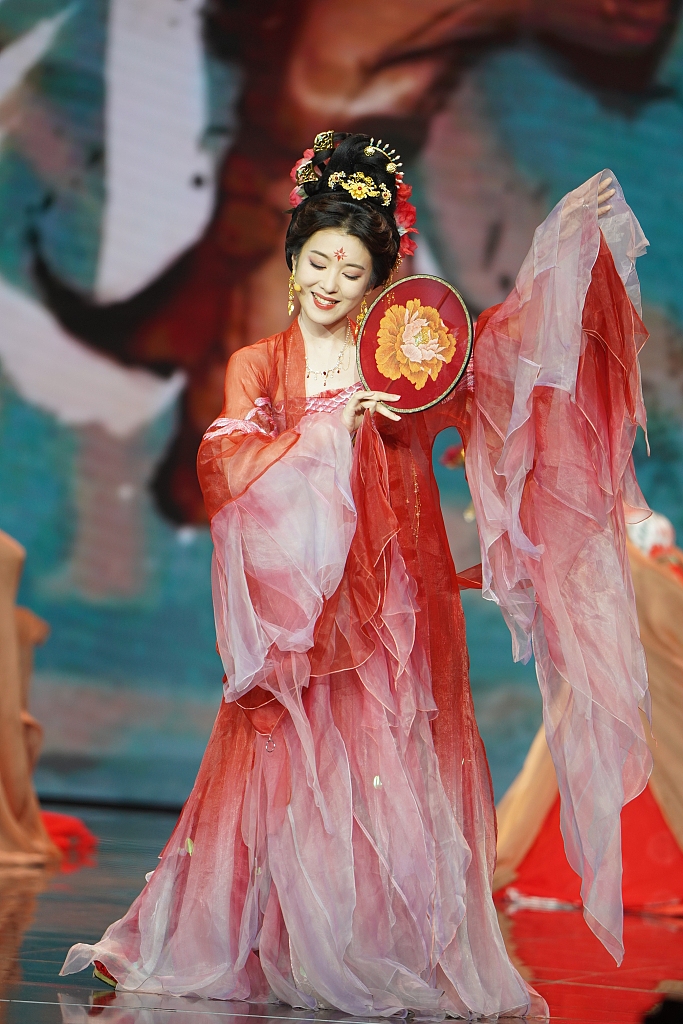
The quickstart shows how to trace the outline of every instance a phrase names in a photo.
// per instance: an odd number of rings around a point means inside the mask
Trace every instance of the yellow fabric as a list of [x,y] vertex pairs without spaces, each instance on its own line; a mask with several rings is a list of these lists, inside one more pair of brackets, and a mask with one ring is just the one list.
[[683,583],[670,568],[641,553],[636,547],[628,545],[642,640],[646,652],[652,701],[652,736],[646,725],[646,735],[653,755],[654,767],[650,783],[653,794],[679,845],[683,850]]
[[545,737],[544,727],[541,726],[529,750],[522,769],[505,794],[497,808],[498,833],[497,846],[497,862],[493,880],[493,892],[511,883],[516,876],[516,868],[521,863],[533,844],[557,796],[558,788],[554,767]]

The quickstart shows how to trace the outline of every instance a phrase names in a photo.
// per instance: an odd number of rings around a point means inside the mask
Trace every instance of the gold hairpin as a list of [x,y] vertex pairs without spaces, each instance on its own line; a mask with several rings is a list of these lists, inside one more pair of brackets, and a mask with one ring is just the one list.
[[387,159],[386,169],[388,173],[394,174],[402,165],[400,157],[392,147],[390,150],[388,142],[383,144],[380,138],[376,143],[373,136],[369,145],[365,147],[364,152],[366,156],[371,156],[378,152],[383,153]]
[[315,137],[313,145],[314,153],[317,153],[321,151],[334,150],[334,130],[329,130],[320,133]]
[[307,182],[312,181],[318,182],[319,178],[314,169],[311,161],[310,160],[300,166],[296,172],[296,185],[300,186]]

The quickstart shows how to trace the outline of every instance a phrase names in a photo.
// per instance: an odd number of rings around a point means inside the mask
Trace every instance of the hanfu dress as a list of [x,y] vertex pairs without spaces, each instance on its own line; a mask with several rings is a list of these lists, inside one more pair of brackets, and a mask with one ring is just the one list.
[[649,514],[632,472],[631,451],[637,422],[644,422],[637,352],[646,336],[638,315],[635,257],[645,247],[641,230],[619,191],[611,215],[597,225],[597,176],[563,200],[539,229],[509,299],[480,318],[471,369],[445,402],[395,423],[368,415],[352,440],[340,414],[354,388],[306,398],[303,340],[298,325],[236,353],[228,363],[224,410],[205,435],[197,462],[214,540],[213,589],[218,645],[225,669],[225,693],[196,783],[158,865],[129,911],[96,944],[74,946],[62,971],[69,974],[98,959],[126,990],[332,1008],[363,1017],[401,1013],[478,1019],[546,1013],[544,1003],[523,981],[507,955],[490,892],[497,840],[491,780],[470,694],[464,617],[432,468],[433,438],[447,426],[457,426],[467,449],[467,472],[481,534],[484,594],[499,603],[511,627],[517,657],[536,656],[548,739],[560,783],[566,851],[582,878],[587,921],[618,959],[621,953],[619,813],[645,784],[650,765],[637,707],[646,697],[646,678],[625,551],[623,518]]

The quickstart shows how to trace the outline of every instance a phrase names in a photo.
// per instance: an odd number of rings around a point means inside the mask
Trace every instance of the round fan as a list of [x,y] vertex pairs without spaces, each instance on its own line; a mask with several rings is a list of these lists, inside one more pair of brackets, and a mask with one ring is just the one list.
[[441,401],[451,392],[465,372],[472,351],[472,325],[469,313],[459,292],[444,280],[430,275],[414,275],[402,279],[386,288],[373,302],[359,332],[357,343],[357,356],[360,379],[367,390],[376,390],[400,395],[400,400],[386,407],[399,413],[421,412]]

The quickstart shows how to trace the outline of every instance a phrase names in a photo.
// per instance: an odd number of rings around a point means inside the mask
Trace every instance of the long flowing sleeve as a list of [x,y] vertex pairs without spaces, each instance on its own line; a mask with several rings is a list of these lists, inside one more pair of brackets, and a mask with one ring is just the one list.
[[515,660],[528,660],[533,650],[544,707],[545,729],[562,797],[562,829],[569,863],[581,875],[585,920],[619,963],[623,957],[620,810],[645,787],[651,764],[638,709],[647,709],[647,679],[625,546],[624,521],[643,519],[650,513],[636,483],[631,456],[637,425],[646,425],[637,355],[647,336],[639,316],[639,294],[634,262],[648,244],[618,185],[611,213],[597,224],[597,191],[605,170],[565,197],[538,229],[509,299],[480,317],[473,359],[473,394],[465,462],[481,538],[484,597],[499,604],[512,633]]
[[[329,821],[319,784],[313,737],[302,699],[311,677],[310,652],[314,646],[316,625],[325,605],[341,582],[356,525],[356,512],[351,487],[353,450],[350,437],[338,414],[318,413],[292,417],[288,427],[286,401],[277,400],[290,363],[269,340],[234,354],[227,367],[224,409],[205,434],[198,456],[199,475],[209,512],[213,542],[212,585],[217,644],[225,672],[225,700],[239,702],[257,731],[271,734],[287,711],[298,733],[306,759],[309,780],[328,825]],[[253,689],[253,698],[244,698]]]

